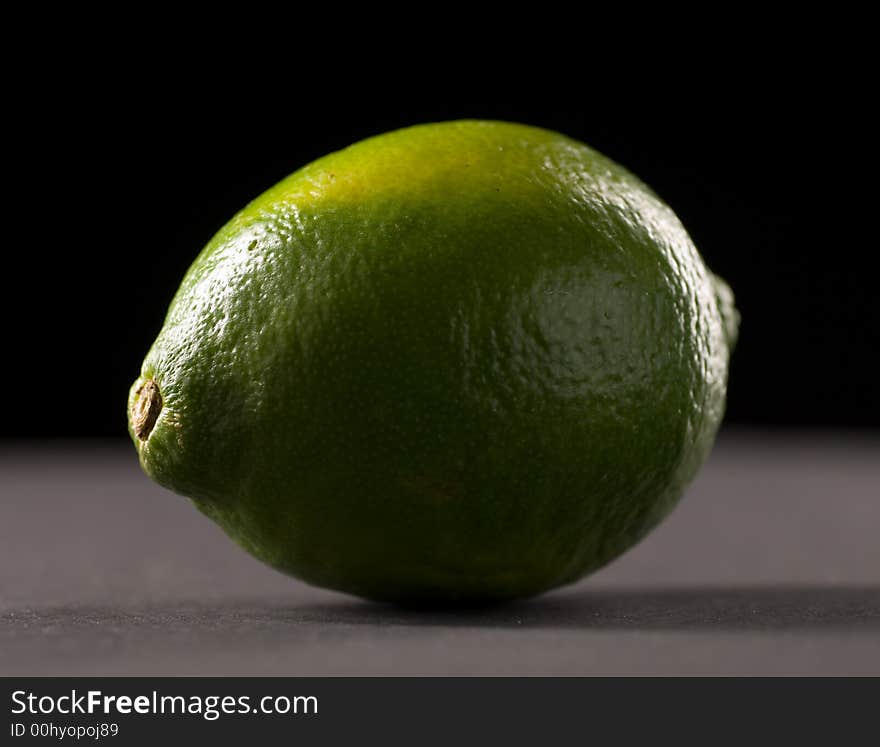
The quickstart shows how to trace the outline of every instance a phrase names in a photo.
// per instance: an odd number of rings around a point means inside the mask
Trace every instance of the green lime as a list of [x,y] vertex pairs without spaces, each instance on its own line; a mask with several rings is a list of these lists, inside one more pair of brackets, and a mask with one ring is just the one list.
[[144,470],[162,485],[190,497],[237,542],[264,562],[309,582],[371,598],[404,601],[471,601],[526,596],[576,580],[610,561],[638,541],[670,511],[710,450],[724,407],[728,362],[738,320],[729,289],[709,272],[674,212],[632,174],[581,143],[547,130],[501,122],[462,121],[412,127],[366,140],[302,168],[246,206],[211,240],[187,273],[128,398],[130,430]]

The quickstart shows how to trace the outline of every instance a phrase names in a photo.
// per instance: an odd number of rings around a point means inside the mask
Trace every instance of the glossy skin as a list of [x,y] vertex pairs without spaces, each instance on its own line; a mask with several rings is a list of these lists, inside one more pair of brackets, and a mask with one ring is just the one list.
[[150,413],[137,394],[152,380],[163,398],[154,425],[142,439],[131,430],[144,471],[164,486],[188,496],[240,544],[268,564],[312,583],[379,600],[456,601],[521,597],[574,581],[631,547],[673,507],[709,451],[723,412],[728,359],[738,320],[727,288],[710,274],[673,212],[629,172],[585,146],[553,132],[512,124],[466,121],[414,127],[364,141],[303,168],[252,202],[212,239],[188,272],[129,397],[129,413]]

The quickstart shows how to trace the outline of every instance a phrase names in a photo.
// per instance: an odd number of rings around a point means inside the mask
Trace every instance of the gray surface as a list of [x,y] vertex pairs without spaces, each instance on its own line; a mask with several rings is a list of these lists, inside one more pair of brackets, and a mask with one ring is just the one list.
[[241,552],[186,501],[157,487],[141,474],[129,444],[0,445],[0,674],[273,674],[880,674],[880,436],[724,433],[711,459],[675,513],[641,545],[588,581],[532,601],[488,610],[418,612],[368,603],[310,588],[267,569]]

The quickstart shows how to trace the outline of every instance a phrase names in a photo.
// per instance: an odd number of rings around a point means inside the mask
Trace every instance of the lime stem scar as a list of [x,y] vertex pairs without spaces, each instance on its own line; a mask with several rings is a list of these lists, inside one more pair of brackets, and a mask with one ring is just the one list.
[[146,381],[138,392],[132,408],[131,419],[133,430],[139,440],[146,441],[155,424],[163,405],[162,398],[157,384],[151,379]]

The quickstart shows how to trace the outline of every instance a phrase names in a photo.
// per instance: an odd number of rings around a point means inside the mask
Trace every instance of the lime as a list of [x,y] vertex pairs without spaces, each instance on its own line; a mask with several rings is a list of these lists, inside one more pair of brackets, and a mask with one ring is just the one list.
[[728,287],[709,272],[674,212],[631,173],[579,142],[546,130],[501,122],[461,121],[412,127],[365,140],[304,167],[250,203],[211,240],[189,269],[129,396],[129,426],[144,470],[159,483],[190,498],[240,545],[273,567],[318,585],[376,599],[406,601],[474,601],[531,595],[578,579],[629,549],[670,511],[710,450],[724,407],[728,362],[738,319]]

